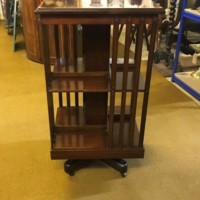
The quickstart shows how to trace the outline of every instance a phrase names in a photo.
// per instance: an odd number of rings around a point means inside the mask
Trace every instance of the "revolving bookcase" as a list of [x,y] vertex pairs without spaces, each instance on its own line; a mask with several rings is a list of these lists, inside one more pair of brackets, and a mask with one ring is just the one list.
[[[75,1],[69,0],[68,3],[56,4],[46,6],[44,2],[38,7],[36,11],[41,28],[46,84],[46,88],[50,129],[51,151],[51,159],[68,159],[65,164],[65,171],[71,175],[78,169],[85,165],[92,160],[99,160],[113,167],[125,177],[127,170],[127,163],[122,158],[144,158],[144,149],[143,144],[150,83],[154,49],[159,14],[163,12],[161,8],[135,8],[129,5],[123,7],[117,6],[107,6],[107,4],[97,7],[90,4],[89,1]],[[148,59],[145,65],[141,65],[141,60],[143,45],[143,38],[146,25],[152,23],[152,32],[150,36],[150,46],[148,55]],[[55,58],[51,58],[49,48],[54,43],[56,55]],[[136,28],[136,42],[132,45],[132,27]],[[124,34],[124,41],[122,45],[119,41],[122,36]],[[130,46],[133,46],[133,51],[130,50]],[[122,26],[124,31],[119,31]],[[54,39],[50,39],[53,33]]]

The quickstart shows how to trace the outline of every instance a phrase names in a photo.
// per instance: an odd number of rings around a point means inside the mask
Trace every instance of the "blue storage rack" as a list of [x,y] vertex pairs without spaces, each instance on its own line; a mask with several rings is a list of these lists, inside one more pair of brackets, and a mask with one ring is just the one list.
[[180,28],[179,30],[177,43],[175,56],[173,66],[172,81],[176,83],[192,95],[197,99],[200,100],[200,79],[195,79],[197,78],[192,77],[190,72],[180,72],[178,71],[180,47],[181,47],[181,43],[183,28],[183,24],[185,19],[188,19],[193,20],[200,23],[200,14],[197,10],[187,9],[186,10],[187,0],[184,0],[182,9],[182,13],[180,23]]

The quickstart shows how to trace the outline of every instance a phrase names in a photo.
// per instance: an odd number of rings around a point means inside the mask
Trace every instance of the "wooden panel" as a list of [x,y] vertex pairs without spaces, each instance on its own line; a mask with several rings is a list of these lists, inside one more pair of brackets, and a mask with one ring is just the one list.
[[[86,120],[86,124],[107,124],[107,100],[108,94],[106,93],[100,93],[94,92],[96,93],[84,93],[84,101]],[[97,89],[96,91],[98,91]]]
[[[103,71],[109,71],[109,57],[110,35],[110,26],[108,25],[102,25],[98,26],[90,25],[84,25],[83,28],[83,54],[85,66],[85,71],[96,71],[94,72]],[[92,93],[94,94],[85,93],[84,96],[84,104],[86,111],[86,123],[89,124],[106,124],[107,122],[107,93]],[[90,84],[95,85],[98,87],[94,82]]]
[[110,31],[110,26],[108,25],[101,25],[97,26],[91,25],[84,25],[83,28],[83,53],[85,65],[85,71],[108,71],[109,67],[109,59]]

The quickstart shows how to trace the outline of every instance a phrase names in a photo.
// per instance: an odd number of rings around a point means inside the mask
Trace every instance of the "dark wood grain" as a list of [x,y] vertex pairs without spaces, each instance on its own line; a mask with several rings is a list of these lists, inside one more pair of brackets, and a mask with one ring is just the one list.
[[[36,11],[41,27],[43,38],[43,49],[48,105],[50,130],[51,136],[51,159],[103,159],[126,158],[143,158],[144,154],[144,149],[143,145],[150,83],[155,41],[156,31],[158,27],[159,15],[163,13],[162,8],[109,8],[111,7],[99,8],[95,7],[91,8],[81,7],[80,1],[67,0],[68,4],[58,6],[55,1],[53,6],[46,6],[43,2]],[[147,24],[151,24],[153,28],[149,37],[150,41],[149,51],[147,64],[142,69],[141,58],[143,47],[143,36],[145,32],[145,28]],[[49,45],[50,30],[48,28],[54,26],[54,31],[56,56],[52,65],[50,56]],[[134,46],[134,52],[130,53],[131,36],[132,26],[134,26],[136,31],[136,43]],[[122,54],[120,51],[119,38],[122,31],[121,27],[124,27],[125,39],[125,44],[123,45]],[[136,120],[138,107],[142,104],[139,120]],[[141,102],[138,101],[139,92],[143,94]],[[58,104],[54,97],[58,93]],[[118,92],[121,98],[117,104]],[[82,30],[77,32],[78,25]],[[79,42],[75,42],[79,34]],[[113,165],[113,162],[106,162]],[[55,117],[54,110],[56,111]]]

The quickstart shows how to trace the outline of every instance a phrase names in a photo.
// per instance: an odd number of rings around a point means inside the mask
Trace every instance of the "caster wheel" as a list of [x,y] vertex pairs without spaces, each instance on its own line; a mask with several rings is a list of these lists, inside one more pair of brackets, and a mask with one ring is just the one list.
[[74,176],[75,175],[74,171],[72,171],[68,169],[65,168],[65,172],[71,176]]
[[121,173],[122,178],[123,177],[126,177],[127,176],[127,172],[123,173]]
[[64,171],[71,176],[74,176],[75,174],[74,170],[73,170],[67,162],[65,162],[64,165]]
[[68,172],[69,176],[74,176],[76,174],[73,172],[69,172],[69,174]]

